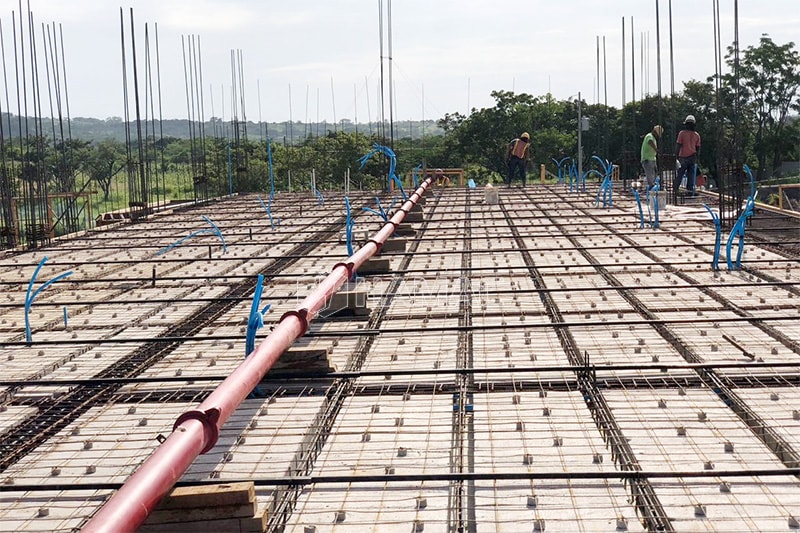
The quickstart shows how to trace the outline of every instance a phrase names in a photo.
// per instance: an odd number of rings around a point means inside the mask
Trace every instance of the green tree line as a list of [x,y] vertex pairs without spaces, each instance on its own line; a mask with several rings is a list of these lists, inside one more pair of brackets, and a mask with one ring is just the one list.
[[[232,127],[217,122],[205,128],[206,138],[171,136],[143,139],[142,148],[127,145],[115,136],[57,141],[43,137],[26,138],[7,134],[2,145],[2,177],[5,194],[19,195],[26,184],[44,176],[52,191],[96,190],[101,208],[126,207],[129,181],[144,175],[150,198],[167,200],[227,194],[232,188],[234,192],[268,191],[271,183],[267,144],[271,147],[273,180],[279,190],[307,188],[313,171],[319,189],[341,188],[346,172],[350,172],[352,188],[376,189],[385,186],[388,165],[384,158],[373,158],[360,170],[357,161],[377,143],[388,144],[376,128],[337,127],[320,134],[307,126],[296,126],[302,135],[290,143],[282,136],[272,137],[257,125],[250,126],[251,138],[237,137],[230,141],[220,136]],[[642,137],[657,123],[666,129],[659,149],[666,154],[674,153],[674,139],[686,115],[694,114],[703,143],[700,158],[701,169],[713,176],[719,164],[746,163],[756,170],[759,180],[776,173],[784,160],[800,160],[800,57],[793,43],[776,44],[765,34],[758,44],[742,50],[737,67],[733,49],[725,56],[731,74],[686,82],[679,93],[664,97],[650,96],[619,108],[582,102],[583,114],[589,118],[589,129],[582,134],[586,163],[594,153],[621,165],[631,173],[639,173],[638,154]],[[534,164],[552,165],[551,159],[577,155],[577,100],[495,90],[493,107],[471,110],[469,117],[458,113],[447,114],[433,127],[428,123],[425,136],[411,124],[399,129],[393,147],[398,157],[398,175],[423,162],[430,167],[462,167],[480,183],[500,180],[505,172],[504,152],[509,141],[525,130],[531,133]],[[8,133],[15,122],[5,115]],[[181,121],[188,133],[193,126],[187,121]]]
[[[759,181],[778,173],[783,161],[798,161],[800,157],[800,57],[792,42],[779,46],[767,36],[763,36],[758,44],[741,51],[738,69],[735,69],[734,49],[729,49],[726,58],[731,73],[716,78],[712,76],[703,81],[692,80],[685,83],[682,91],[666,97],[650,96],[617,109],[600,104],[588,105],[582,101],[582,114],[589,118],[590,128],[583,133],[582,143],[586,162],[594,154],[627,166],[632,173],[639,171],[639,150],[643,136],[658,123],[666,129],[658,150],[665,154],[674,154],[676,136],[686,116],[692,114],[697,118],[697,130],[704,141],[699,160],[701,169],[714,176],[718,165],[746,163],[755,170]],[[577,155],[578,101],[569,99],[558,101],[547,95],[539,97],[496,90],[492,95],[496,102],[494,107],[475,110],[467,117],[457,113],[445,116],[440,122],[445,132],[445,148],[450,157],[476,168],[479,173],[497,175],[505,172],[504,155],[507,142],[524,131],[530,131],[534,163],[552,165],[550,159]]]

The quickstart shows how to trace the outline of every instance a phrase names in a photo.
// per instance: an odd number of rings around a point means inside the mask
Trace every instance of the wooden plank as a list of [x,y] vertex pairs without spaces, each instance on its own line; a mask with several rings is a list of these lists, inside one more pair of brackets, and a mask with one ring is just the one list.
[[289,372],[332,372],[336,371],[335,366],[329,361],[328,356],[330,352],[327,348],[315,349],[306,348],[304,349],[290,349],[285,351],[275,363],[267,375],[282,374]]
[[381,249],[381,253],[388,252],[405,252],[407,243],[406,239],[400,238],[391,238],[384,243]]
[[405,215],[404,221],[411,223],[419,223],[423,222],[423,215],[422,210],[418,211],[413,210]]
[[244,519],[211,520],[199,521],[190,521],[179,523],[157,524],[143,524],[137,531],[137,533],[186,533],[190,532],[195,533],[248,533],[263,532],[265,527],[259,525],[261,521],[254,518],[248,518]]
[[332,295],[326,303],[326,307],[320,313],[321,316],[329,315],[345,309],[365,309],[368,295],[367,291],[351,290],[341,290]]
[[416,231],[412,225],[404,222],[397,225],[395,231],[395,235],[400,236],[414,236],[416,233]]
[[196,533],[261,533],[266,529],[268,513],[266,505],[259,505],[256,516],[251,517],[214,520],[195,520],[177,523],[153,524],[143,524],[136,533],[185,533],[189,532]]
[[390,263],[388,259],[379,259],[373,257],[366,261],[358,271],[358,273],[362,275],[378,274],[387,273],[390,269]]
[[197,486],[177,487],[169,494],[163,498],[157,507],[157,510],[166,509],[191,508],[247,504],[255,501],[254,483],[250,482],[239,482]]
[[160,509],[153,511],[145,522],[146,525],[190,522],[194,521],[221,520],[235,518],[252,518],[256,513],[257,509],[255,501],[242,504],[211,506],[190,508]]

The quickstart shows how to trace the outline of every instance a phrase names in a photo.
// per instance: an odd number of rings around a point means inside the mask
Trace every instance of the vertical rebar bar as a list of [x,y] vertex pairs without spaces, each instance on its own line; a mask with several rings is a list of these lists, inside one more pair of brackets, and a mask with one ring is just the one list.
[[[143,146],[140,106],[138,84],[138,76],[136,55],[135,32],[133,8],[130,8],[131,38],[133,75],[133,82],[137,130],[137,150],[139,159],[138,166],[138,175],[140,188],[138,197],[135,199],[137,206],[141,207],[141,214],[135,217],[132,211],[132,218],[146,217],[148,205],[148,195],[144,164],[145,160]],[[129,199],[130,203],[134,199]]]

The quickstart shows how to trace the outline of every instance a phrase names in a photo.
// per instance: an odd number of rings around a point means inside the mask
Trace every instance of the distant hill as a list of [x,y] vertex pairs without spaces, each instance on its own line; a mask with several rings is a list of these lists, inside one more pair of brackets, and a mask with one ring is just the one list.
[[[325,122],[319,123],[285,122],[239,123],[240,131],[245,131],[249,139],[253,140],[266,137],[288,143],[299,143],[308,136],[321,136],[334,131],[358,132],[378,135],[380,131],[380,123],[357,123],[345,119],[335,124]],[[70,120],[69,125],[72,137],[91,141],[112,138],[122,142],[126,138],[124,121],[118,117],[103,119],[76,117]],[[185,119],[168,119],[161,122],[142,122],[142,131],[158,137],[189,138],[189,121]],[[417,139],[424,135],[440,135],[444,132],[438,126],[435,120],[407,121],[394,123],[394,137],[400,139],[409,137]],[[229,135],[232,127],[231,122],[212,117],[203,124],[205,137],[225,137]],[[20,121],[15,114],[2,113],[3,135],[14,138],[19,137]],[[45,136],[52,137],[53,125],[50,118],[43,118],[41,124]],[[33,119],[29,117],[27,127],[31,135],[35,130],[35,124]],[[131,134],[136,135],[136,124],[131,122]],[[386,138],[390,135],[388,123],[384,126]],[[55,120],[55,131],[60,135],[59,122]],[[64,136],[69,131],[64,120]],[[199,131],[199,126],[195,123],[195,132]],[[21,128],[25,130],[24,120]]]

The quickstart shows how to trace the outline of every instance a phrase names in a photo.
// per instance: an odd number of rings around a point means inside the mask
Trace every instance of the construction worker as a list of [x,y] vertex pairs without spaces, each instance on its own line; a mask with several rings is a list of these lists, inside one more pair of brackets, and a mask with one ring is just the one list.
[[684,128],[679,132],[676,142],[676,152],[679,164],[680,165],[673,184],[673,196],[677,204],[677,198],[678,190],[684,177],[687,177],[686,190],[694,196],[695,190],[695,181],[696,166],[701,145],[701,139],[699,134],[695,131],[696,123],[696,118],[692,115],[688,115],[684,122]]
[[661,137],[663,130],[662,126],[656,124],[652,129],[644,138],[641,147],[641,164],[644,171],[647,183],[647,190],[652,189],[655,184],[657,169],[656,158],[658,150],[657,140]]
[[530,136],[527,132],[523,132],[520,137],[512,140],[509,144],[506,154],[505,159],[508,168],[507,185],[509,188],[518,168],[521,176],[523,188],[526,184],[526,164],[530,157]]
[[436,185],[442,187],[450,187],[450,178],[446,175],[442,169],[438,169],[435,171],[436,181]]

